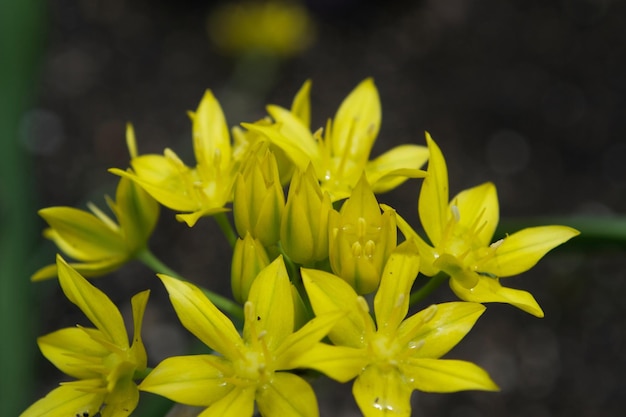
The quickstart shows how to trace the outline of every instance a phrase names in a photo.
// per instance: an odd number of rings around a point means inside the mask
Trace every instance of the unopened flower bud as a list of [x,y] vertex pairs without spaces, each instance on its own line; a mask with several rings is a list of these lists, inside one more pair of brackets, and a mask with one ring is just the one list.
[[281,224],[281,241],[284,252],[293,261],[303,265],[307,265],[317,261],[323,260],[328,257],[328,216],[332,208],[329,195],[322,192],[313,169],[310,165],[305,172],[299,172],[294,175],[290,186],[287,200]]
[[270,263],[269,258],[263,246],[259,240],[254,238],[247,232],[245,237],[236,241],[234,248],[231,267],[231,284],[233,295],[236,301],[242,303],[246,301],[251,286],[258,273]]
[[329,255],[331,267],[334,273],[346,281],[360,294],[370,293],[378,287],[384,266],[391,253],[397,244],[397,235],[395,211],[391,210],[381,213],[378,203],[366,179],[363,175],[353,190],[349,199],[345,201],[340,211],[333,211],[329,218]]
[[235,224],[238,233],[241,237],[248,233],[267,247],[274,245],[280,239],[280,221],[285,204],[283,191],[281,185],[276,160],[272,152],[266,150],[262,156],[252,155],[238,176],[235,183],[233,207]]

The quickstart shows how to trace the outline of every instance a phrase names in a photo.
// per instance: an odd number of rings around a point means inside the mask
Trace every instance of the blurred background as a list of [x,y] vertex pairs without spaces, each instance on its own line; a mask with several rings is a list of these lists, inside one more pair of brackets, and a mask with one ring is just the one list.
[[[424,131],[429,131],[443,150],[449,165],[451,193],[490,180],[498,187],[503,225],[509,233],[524,225],[544,224],[546,217],[560,217],[560,223],[580,215],[612,220],[626,211],[626,2],[614,0],[423,0],[419,1],[325,0],[280,3],[223,1],[29,0],[16,5],[0,4],[0,127],[1,291],[2,373],[0,407],[13,416],[55,386],[62,376],[37,352],[36,336],[84,321],[81,313],[64,298],[55,281],[32,284],[27,279],[38,268],[54,261],[55,247],[39,236],[45,225],[35,210],[60,204],[84,208],[88,200],[104,206],[103,194],[113,195],[117,179],[105,170],[129,165],[124,133],[127,121],[135,126],[140,153],[161,153],[166,146],[175,150],[189,164],[194,164],[188,110],[194,110],[207,87],[219,98],[230,124],[263,118],[267,102],[287,107],[304,80],[312,79],[313,128],[322,127],[348,93],[365,77],[374,77],[382,102],[383,120],[374,155],[401,143],[424,143]],[[626,246],[596,241],[584,245],[582,239],[554,252],[522,278],[511,278],[505,285],[532,291],[547,315],[539,320],[508,306],[491,305],[476,327],[448,357],[469,359],[485,367],[502,389],[502,393],[414,394],[414,415],[461,417],[498,416],[621,416],[626,406],[623,376],[626,372]],[[228,295],[228,245],[211,219],[203,219],[192,229],[175,221],[173,213],[164,209],[151,248],[164,262],[193,281]],[[146,288],[153,288],[143,333],[152,365],[168,355],[183,354],[192,342],[173,315],[165,293],[148,269],[134,262],[117,273],[94,281],[128,315],[131,295]],[[359,415],[347,385],[318,383],[322,416]],[[415,224],[419,181],[412,181],[379,198]],[[442,287],[433,300],[452,300],[451,291]]]

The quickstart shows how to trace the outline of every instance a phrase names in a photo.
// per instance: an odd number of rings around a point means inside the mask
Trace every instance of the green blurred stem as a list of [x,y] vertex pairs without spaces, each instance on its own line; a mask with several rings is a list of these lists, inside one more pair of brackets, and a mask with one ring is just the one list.
[[[205,288],[199,287],[215,306],[226,313],[230,316],[239,320],[243,320],[244,317],[243,310],[237,303],[229,299],[211,291]],[[136,258],[157,273],[161,273],[186,282],[190,282],[179,274],[171,269],[159,259],[147,248],[137,254]]]
[[447,274],[441,272],[436,275],[427,279],[427,282],[420,288],[416,291],[411,294],[409,302],[411,306],[416,304],[420,302],[430,295],[430,294],[449,278]]
[[32,272],[33,254],[37,235],[35,228],[38,223],[33,202],[35,186],[32,175],[35,170],[21,140],[20,122],[24,113],[32,104],[32,99],[37,87],[37,74],[43,43],[43,26],[46,3],[39,0],[25,0],[17,2],[0,1],[0,333],[3,337],[0,358],[0,408],[2,416],[15,416],[20,414],[34,398],[36,380],[34,376],[36,345],[33,319],[37,314],[38,306],[34,302],[28,277]]
[[231,223],[228,218],[225,212],[221,212],[213,216],[217,222],[224,235],[228,241],[231,248],[234,248],[235,244],[237,240],[237,235],[234,230]]

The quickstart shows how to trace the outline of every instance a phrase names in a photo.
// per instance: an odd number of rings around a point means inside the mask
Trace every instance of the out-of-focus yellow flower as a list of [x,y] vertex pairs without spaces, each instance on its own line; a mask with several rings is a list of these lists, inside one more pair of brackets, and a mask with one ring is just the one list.
[[564,226],[548,226],[527,228],[491,243],[499,218],[499,208],[495,185],[487,183],[463,191],[448,201],[448,175],[445,160],[439,148],[427,133],[426,137],[430,153],[428,172],[421,189],[418,206],[421,223],[431,243],[427,243],[399,216],[398,225],[405,236],[416,240],[422,257],[421,272],[429,277],[441,271],[451,276],[450,285],[459,298],[467,301],[508,303],[538,317],[543,317],[543,311],[530,293],[501,286],[499,279],[519,274],[531,268],[550,250],[579,234],[577,230]]
[[216,214],[229,210],[223,206],[232,200],[232,188],[240,163],[247,153],[244,151],[234,156],[233,149],[225,118],[220,105],[211,92],[207,90],[195,113],[189,112],[192,123],[194,151],[197,163],[195,168],[187,167],[172,150],[166,149],[163,155],[151,154],[137,156],[135,137],[131,127],[127,130],[127,138],[132,158],[130,163],[133,171],[125,171],[118,169],[110,169],[112,173],[129,178],[139,185],[163,205],[173,210],[190,213],[178,214],[176,218],[191,227],[202,217]]
[[328,230],[329,213],[333,210],[328,193],[322,191],[311,166],[305,172],[296,172],[291,182],[281,224],[281,243],[284,253],[293,261],[302,265],[306,265],[326,259],[328,255]]
[[294,306],[292,300],[292,288],[282,257],[279,257],[259,274],[252,285],[244,307],[245,321],[241,336],[230,320],[205,297],[201,290],[191,284],[159,274],[167,290],[175,310],[183,325],[217,354],[172,357],[164,360],[141,382],[140,389],[161,395],[180,403],[208,407],[201,416],[252,417],[256,403],[260,414],[266,417],[298,416],[311,417],[318,416],[317,402],[312,388],[304,379],[288,371],[294,369],[294,362],[303,367],[309,367],[299,358],[315,347],[344,313],[335,311],[315,318],[294,333]]
[[231,264],[231,286],[234,299],[238,302],[243,304],[247,300],[250,288],[253,282],[261,270],[270,264],[270,259],[262,244],[259,240],[252,237],[250,233],[246,233],[244,239],[238,238],[235,244]]
[[331,267],[334,273],[346,281],[360,294],[370,293],[378,287],[382,270],[390,255],[397,243],[397,233],[395,213],[392,209],[381,213],[377,200],[364,176],[356,185],[349,199],[345,201],[339,212],[333,210],[329,218],[329,255]]
[[39,338],[38,343],[43,355],[61,371],[78,380],[70,382],[66,382],[32,405],[22,413],[20,417],[95,416],[99,411],[102,417],[125,417],[130,415],[136,407],[139,399],[139,392],[134,380],[141,377],[147,366],[147,358],[141,335],[142,320],[150,291],[144,291],[134,296],[131,301],[132,305],[134,329],[132,344],[130,344],[122,316],[117,308],[106,295],[88,282],[59,256],[57,256],[59,282],[67,298],[82,310],[96,328],[76,327],[62,329]]
[[375,321],[371,318],[367,301],[356,293],[354,289],[336,276],[319,270],[302,269],[302,277],[315,314],[325,314],[339,310],[348,312],[333,328],[328,336],[335,346],[320,344],[313,347],[299,360],[343,383],[357,376],[353,386],[353,395],[365,417],[379,417],[390,416],[409,417],[411,413],[410,397],[414,390],[429,392],[454,392],[464,390],[497,390],[497,387],[485,371],[471,362],[439,359],[463,339],[486,308],[478,303],[456,302],[433,305],[407,318],[411,288],[419,269],[419,257],[414,243],[409,241],[402,244],[393,252],[385,266],[374,302]]
[[315,32],[314,23],[310,17],[306,8],[294,1],[271,1],[243,1],[226,3],[213,11],[209,17],[208,26],[210,37],[214,44],[223,51],[232,55],[242,55],[254,53],[280,57],[287,57],[295,55],[307,49],[315,39]]
[[234,189],[233,210],[235,225],[240,236],[245,236],[248,232],[254,238],[259,240],[266,247],[276,244],[280,238],[280,224],[285,202],[283,190],[281,185],[276,160],[272,152],[266,149],[262,156],[252,155],[247,159],[237,177]]
[[[89,277],[104,275],[115,270],[133,258],[146,247],[159,216],[159,206],[153,198],[129,179],[121,178],[117,186],[116,201],[107,198],[107,202],[117,219],[117,223],[94,205],[88,205],[93,213],[69,207],[51,207],[38,211],[50,227],[44,231],[44,236],[53,241],[61,251],[77,261],[71,264],[79,273]],[[54,263],[39,270],[30,278],[35,281],[56,277],[58,268]]]
[[263,134],[276,146],[282,149],[300,170],[304,170],[311,163],[323,190],[330,192],[332,202],[348,197],[364,171],[375,193],[386,192],[398,186],[408,178],[424,177],[424,172],[419,169],[428,159],[427,147],[405,144],[394,148],[371,161],[370,154],[381,125],[381,108],[377,89],[372,79],[368,78],[362,82],[344,99],[332,122],[329,120],[323,134],[321,129],[312,134],[308,126],[310,122],[309,97],[310,83],[306,82],[298,93],[291,111],[278,106],[268,106],[267,110],[276,123],[270,126],[265,123],[249,124],[241,124],[246,128]]

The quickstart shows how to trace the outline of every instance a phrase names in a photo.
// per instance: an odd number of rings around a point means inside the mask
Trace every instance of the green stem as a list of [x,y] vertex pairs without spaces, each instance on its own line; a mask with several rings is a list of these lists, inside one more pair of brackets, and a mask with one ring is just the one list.
[[[213,303],[217,307],[231,316],[239,320],[243,320],[244,317],[243,310],[238,304],[231,300],[205,288],[199,287],[204,293]],[[163,263],[147,248],[146,248],[137,254],[136,258],[157,273],[162,273],[186,282],[190,282]]]
[[411,294],[409,304],[414,305],[423,300],[433,292],[437,288],[444,282],[449,278],[447,274],[441,272],[436,275],[427,279],[427,283],[420,288],[416,291]]
[[234,230],[225,212],[221,212],[213,216],[217,222],[221,230],[228,241],[231,248],[234,248],[235,244],[237,240],[238,236]]
[[36,227],[42,221],[36,218],[33,191],[37,188],[34,179],[33,163],[20,139],[23,133],[20,125],[26,110],[32,107],[32,99],[37,87],[37,78],[44,39],[44,27],[46,3],[39,0],[26,0],[18,2],[0,2],[0,124],[0,333],[2,337],[2,353],[0,357],[0,367],[2,374],[0,381],[0,402],[3,415],[19,415],[33,399],[37,380],[34,376],[37,362],[34,324],[33,319],[39,306],[35,304],[31,284],[28,277],[32,272],[33,254],[37,237]]

